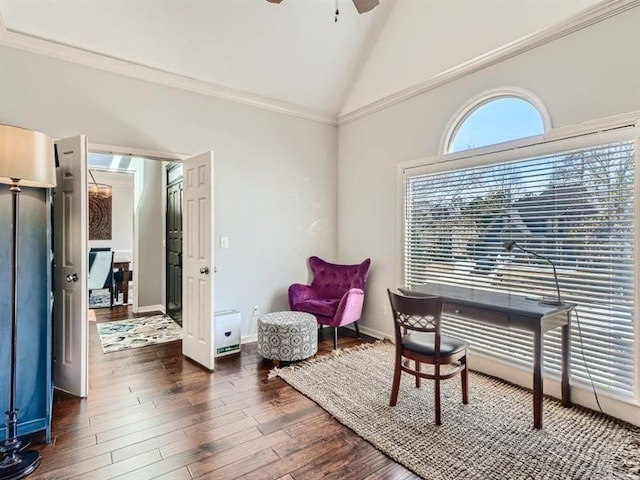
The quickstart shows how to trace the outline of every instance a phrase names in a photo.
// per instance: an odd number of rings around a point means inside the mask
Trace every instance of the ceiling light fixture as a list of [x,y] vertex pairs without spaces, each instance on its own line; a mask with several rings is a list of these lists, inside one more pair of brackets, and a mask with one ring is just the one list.
[[[374,8],[379,5],[379,0],[352,0],[357,10],[360,14],[368,12]],[[336,4],[335,17],[334,21],[337,22],[339,13],[338,4],[338,0],[336,0]],[[266,0],[270,3],[278,4],[282,2],[282,0]]]
[[112,196],[112,187],[109,185],[97,183],[93,174],[91,170],[88,170],[92,180],[92,184],[90,181],[88,187],[89,194],[95,197],[108,198]]

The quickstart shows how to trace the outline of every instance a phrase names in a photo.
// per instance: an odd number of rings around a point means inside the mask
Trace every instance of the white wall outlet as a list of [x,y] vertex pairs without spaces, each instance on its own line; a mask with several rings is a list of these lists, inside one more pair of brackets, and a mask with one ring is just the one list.
[[388,305],[385,303],[383,303],[382,306],[382,314],[384,315],[388,315]]
[[229,248],[229,237],[227,236],[221,236],[220,239],[220,248],[227,249],[225,248]]
[[259,316],[259,306],[253,306],[252,313],[252,314],[254,317]]

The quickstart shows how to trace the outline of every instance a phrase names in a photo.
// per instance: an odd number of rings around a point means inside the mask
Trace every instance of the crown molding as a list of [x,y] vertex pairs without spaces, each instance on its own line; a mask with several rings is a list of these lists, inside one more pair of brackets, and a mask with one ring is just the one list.
[[372,114],[471,74],[531,50],[633,8],[640,5],[640,0],[610,0],[595,5],[571,16],[559,23],[528,35],[442,72],[425,81],[390,95],[338,117],[338,125],[340,126]]
[[193,78],[132,62],[55,42],[34,36],[6,29],[0,18],[0,44],[9,47],[55,58],[114,73],[192,92],[235,102],[250,106],[333,126],[337,126],[337,120],[335,116],[328,113],[317,111],[296,105],[234,89],[206,81]]
[[155,83],[222,99],[262,109],[333,126],[340,126],[372,114],[466,76],[531,50],[640,5],[640,0],[611,0],[600,3],[574,15],[555,25],[531,34],[438,74],[425,81],[380,99],[346,114],[336,117],[329,113],[321,112],[216,84],[128,61],[13,31],[7,28],[0,11],[0,45],[23,50]]

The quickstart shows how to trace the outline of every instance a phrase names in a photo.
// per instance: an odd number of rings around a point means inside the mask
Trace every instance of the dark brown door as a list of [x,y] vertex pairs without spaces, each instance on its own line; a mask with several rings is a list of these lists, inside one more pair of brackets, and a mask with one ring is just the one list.
[[173,318],[177,323],[182,324],[182,241],[183,237],[182,226],[182,210],[183,194],[182,165],[178,164],[167,168],[167,217],[166,221],[167,231],[167,278],[166,295],[167,314]]

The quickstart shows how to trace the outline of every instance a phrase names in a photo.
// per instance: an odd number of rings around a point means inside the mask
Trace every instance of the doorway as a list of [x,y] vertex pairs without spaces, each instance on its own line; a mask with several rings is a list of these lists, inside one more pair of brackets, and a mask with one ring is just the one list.
[[[90,152],[88,156],[89,175],[88,179],[89,223],[88,237],[89,257],[89,335],[105,354],[162,343],[181,340],[181,326],[167,316],[165,265],[165,245],[167,241],[165,234],[166,172],[166,161],[127,155],[114,155]],[[105,298],[102,304],[95,304],[96,292]],[[99,215],[106,216],[108,220],[101,222]],[[102,201],[101,208],[91,206]],[[103,289],[92,291],[92,286]],[[134,293],[137,300],[133,306]],[[178,296],[178,304],[183,303]]]
[[89,214],[88,229],[89,267],[89,292],[88,303],[90,321],[95,314],[95,309],[109,309],[119,305],[127,305],[132,303],[134,287],[132,273],[135,267],[133,260],[134,228],[134,172],[106,168],[93,153],[89,156],[88,197]]
[[[187,247],[182,268],[185,296],[182,318],[184,329],[181,353],[210,371],[214,369],[214,328],[213,324],[214,298],[214,281],[208,272],[213,271],[214,258],[213,239],[213,186],[214,160],[212,151],[193,157],[94,144],[90,150],[110,157],[110,167],[118,168],[129,162],[147,158],[160,169],[142,167],[134,177],[136,203],[144,196],[152,208],[158,207],[162,213],[161,220],[145,222],[142,215],[145,209],[138,204],[134,207],[134,219],[133,280],[135,286],[132,310],[134,314],[161,310],[164,314],[166,297],[165,234],[166,178],[163,174],[166,160],[182,160],[185,174],[184,201],[190,214],[184,217],[183,239]],[[88,321],[87,316],[88,280],[88,181],[88,146],[86,136],[80,136],[55,141],[59,157],[58,180],[54,210],[55,267],[54,338],[54,384],[56,388],[81,397],[88,395]],[[152,255],[153,260],[147,264],[160,270],[158,274],[147,275],[141,272],[144,266],[139,257],[143,253]],[[143,187],[150,176],[158,180],[150,183],[158,186],[160,193],[156,198],[152,191]]]
[[177,323],[182,326],[182,271],[183,237],[182,217],[183,201],[183,169],[181,163],[173,162],[167,166],[166,173],[167,188],[166,199],[166,313]]

